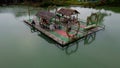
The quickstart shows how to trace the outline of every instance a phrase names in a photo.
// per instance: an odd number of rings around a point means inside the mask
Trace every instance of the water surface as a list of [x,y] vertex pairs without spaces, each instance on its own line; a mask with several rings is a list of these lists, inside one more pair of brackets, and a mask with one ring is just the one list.
[[[34,15],[38,10],[39,9],[35,9],[31,11],[30,18],[28,15],[27,10],[27,6],[11,6],[7,7],[0,7],[0,68],[120,68],[120,35],[120,26],[119,28],[120,22],[119,24],[120,18],[120,13],[117,13],[111,10],[107,10],[101,9],[100,11],[103,12],[108,13],[109,15],[104,17],[104,18],[103,22],[105,26],[105,30],[100,31],[90,36],[91,37],[89,38],[93,40],[90,42],[87,41],[87,39],[83,39],[78,41],[73,44],[69,44],[71,45],[69,47],[65,47],[63,48],[47,37],[38,32],[31,31],[31,28],[24,23],[23,22],[24,19],[28,19],[33,17]],[[92,13],[100,10],[98,10],[90,8],[74,7],[69,7],[78,10],[80,13],[79,18],[83,19],[81,20],[86,20],[87,16],[88,16]],[[94,37],[95,38],[91,38],[93,35]]]

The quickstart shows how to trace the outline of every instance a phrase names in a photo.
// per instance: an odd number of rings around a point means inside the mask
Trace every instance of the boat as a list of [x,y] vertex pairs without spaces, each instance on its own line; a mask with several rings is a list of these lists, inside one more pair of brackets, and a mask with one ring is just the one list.
[[78,16],[79,16],[80,12],[74,9],[66,8],[62,8],[60,9],[55,11],[55,13],[48,11],[44,11],[42,10],[36,13],[35,18],[35,19],[24,20],[24,22],[30,26],[35,28],[37,30],[41,32],[55,41],[61,45],[65,46],[66,45],[76,41],[82,38],[83,38],[88,35],[92,33],[96,32],[105,28],[102,24],[101,26],[98,21],[99,21],[99,14],[97,13],[93,13],[89,16],[87,17],[86,22],[85,22],[81,20],[80,20]]

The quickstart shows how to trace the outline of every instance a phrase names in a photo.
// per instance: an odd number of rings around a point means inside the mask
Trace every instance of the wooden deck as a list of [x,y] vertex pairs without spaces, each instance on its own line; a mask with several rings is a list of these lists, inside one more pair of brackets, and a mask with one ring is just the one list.
[[29,22],[31,21],[24,20],[25,23],[30,26],[35,28],[37,30],[41,32],[55,41],[61,45],[63,45],[63,46],[71,43],[76,41],[77,40],[78,40],[85,37],[86,36],[90,34],[98,31],[103,29],[105,29],[101,27],[97,27],[88,31],[89,32],[85,33],[82,35],[77,39],[73,41],[65,41],[62,39],[61,39],[57,36],[56,36],[48,31],[42,28],[38,25],[33,25]]

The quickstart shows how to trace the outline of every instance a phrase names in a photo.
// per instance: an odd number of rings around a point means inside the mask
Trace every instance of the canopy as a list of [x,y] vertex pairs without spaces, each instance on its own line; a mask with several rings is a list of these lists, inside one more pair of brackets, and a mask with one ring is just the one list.
[[43,18],[47,20],[50,20],[51,18],[55,17],[55,14],[47,11],[40,11],[35,15],[42,18]]
[[63,15],[70,16],[71,15],[78,14],[80,13],[76,10],[66,8],[62,8],[58,11],[56,12],[59,13]]

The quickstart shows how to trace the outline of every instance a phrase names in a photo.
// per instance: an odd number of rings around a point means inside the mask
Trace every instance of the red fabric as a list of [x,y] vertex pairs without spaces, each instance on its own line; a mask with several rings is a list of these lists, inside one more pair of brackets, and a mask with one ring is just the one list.
[[61,30],[56,30],[57,33],[65,37],[67,37],[67,35],[65,31]]
[[[68,37],[65,31],[61,30],[56,30],[56,34],[57,33],[65,37]],[[69,36],[74,36],[72,34]]]

